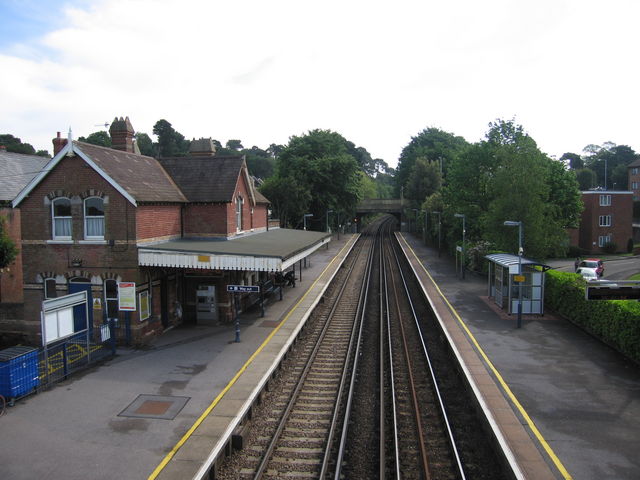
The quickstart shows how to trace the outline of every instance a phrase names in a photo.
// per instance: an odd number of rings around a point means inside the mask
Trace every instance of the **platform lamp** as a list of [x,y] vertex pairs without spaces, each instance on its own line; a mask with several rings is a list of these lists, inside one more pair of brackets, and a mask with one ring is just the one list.
[[306,225],[306,221],[307,217],[313,217],[313,214],[304,214],[303,217],[303,228],[305,231],[307,230]]
[[329,226],[329,214],[334,212],[330,208],[326,213],[326,231],[328,232],[330,231]]
[[[518,240],[519,244],[518,251],[518,276],[522,277],[522,259],[523,249],[522,245],[523,237],[523,226],[522,221],[505,221],[504,224],[506,226],[518,226],[519,230]],[[519,278],[518,285],[518,300],[517,323],[517,328],[521,328],[522,322],[522,278]]]
[[465,277],[465,245],[466,223],[466,215],[464,214],[454,213],[454,217],[462,219],[462,247],[461,254],[462,252],[461,258],[462,256],[461,265],[461,277],[464,281]]
[[438,216],[438,255],[440,258],[441,254],[441,213],[443,212],[437,211],[432,211],[431,213]]

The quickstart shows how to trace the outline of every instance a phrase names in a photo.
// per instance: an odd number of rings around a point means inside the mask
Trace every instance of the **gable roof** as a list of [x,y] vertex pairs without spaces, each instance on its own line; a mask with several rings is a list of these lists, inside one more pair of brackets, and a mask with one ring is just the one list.
[[78,155],[109,183],[135,206],[140,202],[185,202],[186,198],[156,160],[154,158],[75,141],[71,141],[27,184],[13,201],[13,207],[17,206],[66,156]]
[[238,179],[244,170],[244,176],[253,201],[255,204],[255,190],[246,173],[246,164],[243,156],[208,156],[206,157],[172,157],[159,159],[160,163],[182,191],[189,202],[215,203],[220,202],[232,202]]
[[51,159],[47,157],[9,152],[0,150],[0,171],[3,173],[0,176],[0,203],[11,202],[20,192],[42,169]]

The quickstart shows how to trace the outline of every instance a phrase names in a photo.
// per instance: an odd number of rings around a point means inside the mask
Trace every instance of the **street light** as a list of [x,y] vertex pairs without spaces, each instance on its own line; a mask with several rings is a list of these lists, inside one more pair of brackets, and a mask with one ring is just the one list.
[[326,231],[329,232],[329,214],[334,212],[333,211],[333,210],[328,209],[326,213]]
[[313,214],[304,214],[303,217],[303,229],[306,230],[307,230],[306,225],[306,221],[307,217],[313,217]]
[[437,215],[438,215],[438,255],[440,258],[441,254],[441,212],[439,211],[433,211],[430,213]]
[[[519,234],[518,238],[519,243],[518,252],[518,276],[522,277],[522,258],[523,250],[522,245],[523,237],[523,226],[521,221],[505,221],[504,224],[506,226],[518,226],[519,230]],[[517,323],[517,328],[521,328],[522,320],[522,278],[519,278],[518,285],[518,300]]]
[[458,218],[462,218],[462,250],[461,273],[461,277],[464,281],[465,277],[465,240],[466,226],[465,224],[466,218],[465,214],[461,214],[455,213],[454,217]]

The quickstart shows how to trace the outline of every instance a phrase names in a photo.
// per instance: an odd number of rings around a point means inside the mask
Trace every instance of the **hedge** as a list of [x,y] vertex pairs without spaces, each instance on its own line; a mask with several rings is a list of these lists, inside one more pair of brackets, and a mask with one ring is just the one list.
[[638,301],[617,300],[611,301],[593,300],[589,301],[585,299],[585,282],[578,274],[550,270],[546,272],[545,287],[545,306],[558,313],[615,349],[635,362],[640,363],[640,305]]

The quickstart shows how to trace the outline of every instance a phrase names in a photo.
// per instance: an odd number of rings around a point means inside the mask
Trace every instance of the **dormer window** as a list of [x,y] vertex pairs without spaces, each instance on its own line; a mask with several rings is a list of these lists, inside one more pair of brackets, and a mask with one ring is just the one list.
[[99,197],[90,197],[84,200],[84,234],[86,240],[104,240],[104,200]]
[[58,240],[71,240],[72,234],[71,202],[69,198],[63,197],[53,199],[52,206],[52,215],[53,235],[53,239]]

